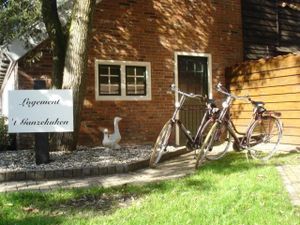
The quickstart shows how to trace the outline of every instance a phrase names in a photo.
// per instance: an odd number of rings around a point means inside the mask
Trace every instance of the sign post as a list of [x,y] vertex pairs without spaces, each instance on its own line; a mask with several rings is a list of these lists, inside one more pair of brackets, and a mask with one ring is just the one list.
[[[42,164],[46,164],[50,162],[49,151],[49,136],[47,132],[43,133],[35,133],[35,157],[36,163],[37,165]],[[42,89],[46,89],[46,84],[45,80],[34,80],[34,84],[33,89],[36,90]]]

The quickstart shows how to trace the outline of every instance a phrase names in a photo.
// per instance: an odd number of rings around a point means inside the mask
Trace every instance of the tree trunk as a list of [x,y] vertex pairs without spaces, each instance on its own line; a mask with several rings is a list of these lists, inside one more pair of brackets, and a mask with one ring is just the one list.
[[63,74],[65,59],[66,50],[67,36],[64,32],[58,15],[57,8],[57,0],[40,0],[42,4],[42,9],[43,20],[45,24],[50,41],[52,52],[53,50],[53,58],[52,87],[59,90],[62,86]]
[[61,136],[60,141],[59,150],[75,150],[77,145],[80,125],[80,117],[86,86],[87,73],[88,53],[89,38],[91,30],[92,20],[93,11],[95,6],[95,0],[77,0],[74,2],[74,6],[72,14],[70,30],[66,54],[62,89],[73,89],[73,96],[74,128],[74,132],[68,133],[62,133],[57,135]]

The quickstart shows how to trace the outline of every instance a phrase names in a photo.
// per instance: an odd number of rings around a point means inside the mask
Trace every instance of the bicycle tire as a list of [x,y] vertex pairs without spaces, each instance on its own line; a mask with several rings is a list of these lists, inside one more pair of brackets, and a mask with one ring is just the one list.
[[215,122],[209,131],[204,139],[203,143],[201,143],[201,146],[199,151],[196,151],[196,161],[195,168],[197,169],[202,165],[205,160],[206,157],[205,157],[209,147],[212,135],[213,137],[216,131],[217,131],[217,127],[218,123],[216,122]]
[[282,135],[282,131],[283,129],[280,121],[278,118],[271,116],[262,116],[260,119],[256,120],[250,128],[247,137],[247,142],[248,154],[254,159],[265,161],[271,158],[277,150],[277,147],[281,139]]
[[172,130],[173,125],[174,123],[170,120],[168,121],[167,121],[160,132],[152,149],[152,152],[150,158],[149,165],[151,168],[155,168],[157,165],[163,154],[166,150]]
[[[214,161],[212,160],[217,160],[223,157],[229,149],[232,137],[231,135],[226,128],[225,124],[224,123],[217,125],[219,126],[218,130],[219,134],[216,134],[215,140],[212,141],[205,156],[207,160]],[[214,120],[210,119],[205,124],[203,128],[201,133],[200,140],[204,140],[205,137],[213,125],[214,124]]]

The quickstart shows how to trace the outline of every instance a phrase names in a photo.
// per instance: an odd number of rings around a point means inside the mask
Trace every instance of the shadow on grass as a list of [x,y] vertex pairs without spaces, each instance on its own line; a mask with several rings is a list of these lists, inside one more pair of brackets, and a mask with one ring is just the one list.
[[35,215],[31,215],[24,218],[17,219],[15,218],[4,218],[0,217],[0,225],[17,225],[15,224],[22,225],[38,225],[42,224],[45,225],[56,224],[58,225],[63,223],[63,218],[61,217],[54,217]]
[[196,190],[196,189],[199,190],[209,190],[213,187],[212,182],[206,179],[195,179],[194,177],[190,177],[184,181],[184,185],[188,188],[192,188]]
[[246,170],[253,168],[253,162],[247,160],[244,153],[229,152],[225,157],[216,161],[206,161],[199,169],[199,173],[203,172],[212,171],[213,173],[217,173],[226,175],[235,173],[239,173]]
[[[134,192],[125,189],[119,190],[98,188],[80,189],[68,189],[66,190],[62,189],[55,191],[51,191],[43,193],[39,192],[28,192],[10,193],[0,196],[0,206],[6,207],[6,217],[11,217],[15,214],[10,213],[11,210],[19,211],[16,214],[28,214],[28,218],[32,218],[32,220],[39,215],[46,214],[50,218],[66,214],[91,213],[95,212],[98,213],[107,214],[111,213],[117,209],[128,206],[138,199],[141,196],[149,191],[143,190],[137,194]],[[12,218],[7,219],[9,222]],[[53,224],[58,224],[59,221]],[[40,218],[36,218],[37,221]],[[32,224],[31,222],[26,224]]]
[[[55,224],[60,224],[60,218],[64,218],[64,215],[93,214],[112,214],[117,210],[131,205],[143,197],[143,196],[153,194],[151,193],[159,194],[175,190],[179,192],[186,187],[190,188],[201,189],[201,190],[211,188],[212,184],[207,180],[195,180],[189,179],[182,181],[182,179],[175,179],[177,180],[166,181],[142,185],[126,185],[110,188],[101,188],[97,187],[85,189],[87,188],[60,190],[41,193],[42,192],[28,192],[10,193],[0,196],[0,206],[6,207],[6,211],[15,210],[16,214],[7,213],[2,221],[14,221],[9,224],[40,224],[35,221],[39,221],[46,214],[45,219],[42,224],[49,224],[44,222],[48,220]],[[26,213],[29,215],[22,221],[17,221],[12,218],[22,214]],[[24,208],[29,208],[37,209],[38,213],[30,212],[24,212]]]

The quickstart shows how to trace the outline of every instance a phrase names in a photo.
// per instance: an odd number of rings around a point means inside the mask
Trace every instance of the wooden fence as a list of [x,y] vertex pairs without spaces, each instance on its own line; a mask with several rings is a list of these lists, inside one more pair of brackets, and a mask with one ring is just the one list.
[[[226,80],[231,92],[240,95],[250,95],[255,100],[265,101],[267,109],[279,111],[282,113],[282,120],[284,127],[284,135],[281,143],[287,144],[300,145],[300,55],[290,54],[288,55],[275,57],[270,59],[261,59],[259,60],[246,62],[228,69],[226,72]],[[240,101],[235,101],[231,111],[233,119],[239,130],[245,129],[252,112],[253,107],[248,103]]]

